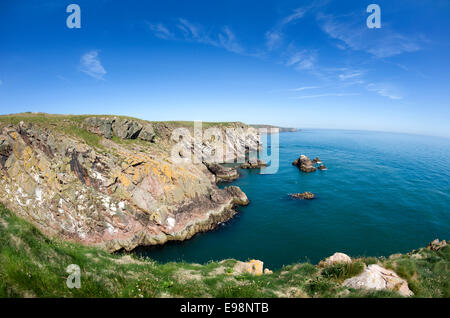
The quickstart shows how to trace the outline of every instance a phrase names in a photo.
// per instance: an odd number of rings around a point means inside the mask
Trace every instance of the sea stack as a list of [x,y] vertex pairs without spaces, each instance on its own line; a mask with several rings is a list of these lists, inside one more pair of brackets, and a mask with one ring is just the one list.
[[313,163],[310,158],[304,155],[302,155],[297,159],[292,163],[292,164],[296,166],[302,171],[306,173],[315,172],[316,170]]

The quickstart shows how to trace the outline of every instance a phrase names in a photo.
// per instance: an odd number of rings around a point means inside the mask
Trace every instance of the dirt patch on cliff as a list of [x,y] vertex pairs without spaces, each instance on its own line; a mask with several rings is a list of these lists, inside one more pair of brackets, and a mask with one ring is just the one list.
[[194,280],[201,281],[203,277],[202,276],[200,273],[193,270],[189,270],[181,268],[175,274],[176,279],[180,281],[185,281]]
[[130,255],[124,255],[124,256],[118,259],[114,259],[114,262],[117,264],[123,265],[126,264],[144,264],[144,263],[136,259],[135,259]]

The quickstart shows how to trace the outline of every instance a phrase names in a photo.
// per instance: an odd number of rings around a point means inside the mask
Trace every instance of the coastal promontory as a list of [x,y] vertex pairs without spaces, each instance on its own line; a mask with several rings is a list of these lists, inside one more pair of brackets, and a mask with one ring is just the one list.
[[[30,222],[48,236],[89,245],[100,246],[109,251],[131,250],[140,245],[156,245],[175,240],[185,240],[200,232],[213,229],[220,223],[229,220],[236,212],[235,205],[248,204],[248,199],[238,187],[217,188],[216,182],[219,178],[232,180],[238,176],[235,170],[226,168],[216,164],[206,165],[201,162],[176,162],[171,154],[175,141],[171,138],[174,131],[179,128],[193,129],[192,123],[178,122],[150,122],[133,118],[117,116],[68,116],[27,113],[0,117],[0,201],[21,217]],[[233,129],[236,133],[229,137],[230,144],[240,148],[249,139],[258,147],[259,137],[254,130],[246,130],[246,125],[239,123],[217,124],[217,130],[227,137],[228,129]],[[188,149],[196,148],[212,149],[210,143],[184,138]],[[213,122],[207,127],[216,127]]]

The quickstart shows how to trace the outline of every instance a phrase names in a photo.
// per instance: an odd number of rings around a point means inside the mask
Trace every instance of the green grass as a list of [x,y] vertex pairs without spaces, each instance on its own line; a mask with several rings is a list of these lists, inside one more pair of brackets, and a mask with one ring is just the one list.
[[322,276],[326,278],[332,278],[339,281],[343,281],[348,278],[355,276],[363,272],[364,268],[364,263],[359,261],[358,261],[347,264],[335,264],[331,266],[324,268],[322,272]]
[[[108,150],[101,144],[102,137],[90,132],[83,128],[83,122],[86,118],[93,117],[115,117],[123,119],[135,120],[142,123],[147,122],[152,123],[158,126],[158,124],[167,124],[173,127],[185,127],[192,130],[194,126],[194,121],[147,121],[127,116],[105,115],[61,115],[42,113],[35,113],[27,112],[23,113],[6,115],[0,115],[0,123],[14,125],[18,125],[21,121],[37,125],[46,128],[50,128],[59,132],[82,140],[87,144],[104,152]],[[111,139],[116,143],[123,145],[130,145],[137,144],[146,147],[151,145],[147,142],[138,139],[128,140],[123,140],[115,136]],[[202,122],[203,129],[211,127],[227,127],[243,123],[227,122]],[[155,133],[158,135],[158,128]]]
[[398,275],[407,280],[410,288],[418,297],[450,297],[450,246],[447,246],[436,252],[431,250],[423,249],[415,252],[416,257],[403,257],[393,260],[386,261],[386,267],[396,271]]
[[[220,262],[210,262],[204,265],[181,262],[175,262],[164,264],[157,263],[147,258],[135,258],[129,255],[110,254],[100,249],[48,238],[32,225],[21,219],[0,204],[0,297],[244,297],[399,297],[398,293],[387,291],[346,290],[341,284],[344,279],[359,274],[364,266],[361,258],[348,265],[335,265],[321,269],[309,263],[295,264],[283,267],[272,274],[257,276],[235,273],[234,267],[237,261],[227,260]],[[370,257],[370,262],[378,261],[382,265],[396,270],[398,274],[406,279],[417,297],[450,297],[449,284],[450,247],[447,247],[437,252],[422,249],[414,254],[421,254],[420,259],[410,254],[394,259],[384,261]],[[67,276],[66,269],[69,264],[78,264],[81,269],[81,289],[69,289],[66,285]]]
[[[170,124],[177,127],[185,127],[189,128],[194,127],[194,121],[148,121],[128,116],[116,115],[64,115],[41,113],[24,112],[16,114],[0,115],[0,122],[8,123],[16,125],[21,121],[34,123],[49,124],[54,124],[66,121],[78,124],[82,124],[85,119],[91,117],[117,117],[117,118],[133,120],[140,122],[146,122],[158,124]],[[240,122],[202,122],[203,128],[207,128],[217,126],[228,126],[236,124],[245,125]]]

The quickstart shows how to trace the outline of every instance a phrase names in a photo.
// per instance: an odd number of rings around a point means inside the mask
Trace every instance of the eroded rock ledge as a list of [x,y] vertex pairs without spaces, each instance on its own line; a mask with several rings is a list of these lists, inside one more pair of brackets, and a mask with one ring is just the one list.
[[[0,121],[0,194],[1,202],[40,229],[45,234],[84,244],[101,246],[110,251],[131,250],[140,245],[162,244],[172,240],[185,240],[197,233],[215,228],[217,224],[229,220],[236,212],[234,206],[248,204],[248,199],[238,187],[229,187],[222,190],[216,186],[214,176],[203,163],[174,163],[170,157],[171,141],[169,137],[173,125],[159,124],[155,132],[149,123],[110,117],[106,118],[89,117],[79,124],[69,118],[52,125],[38,121],[10,124]],[[85,138],[84,129],[103,137],[96,146],[89,145]],[[138,138],[153,142],[143,143],[119,143],[114,141],[113,136],[124,139]],[[248,136],[237,134],[232,141],[243,145]],[[258,135],[252,134],[252,141],[259,140]],[[209,147],[204,142],[201,147]]]

